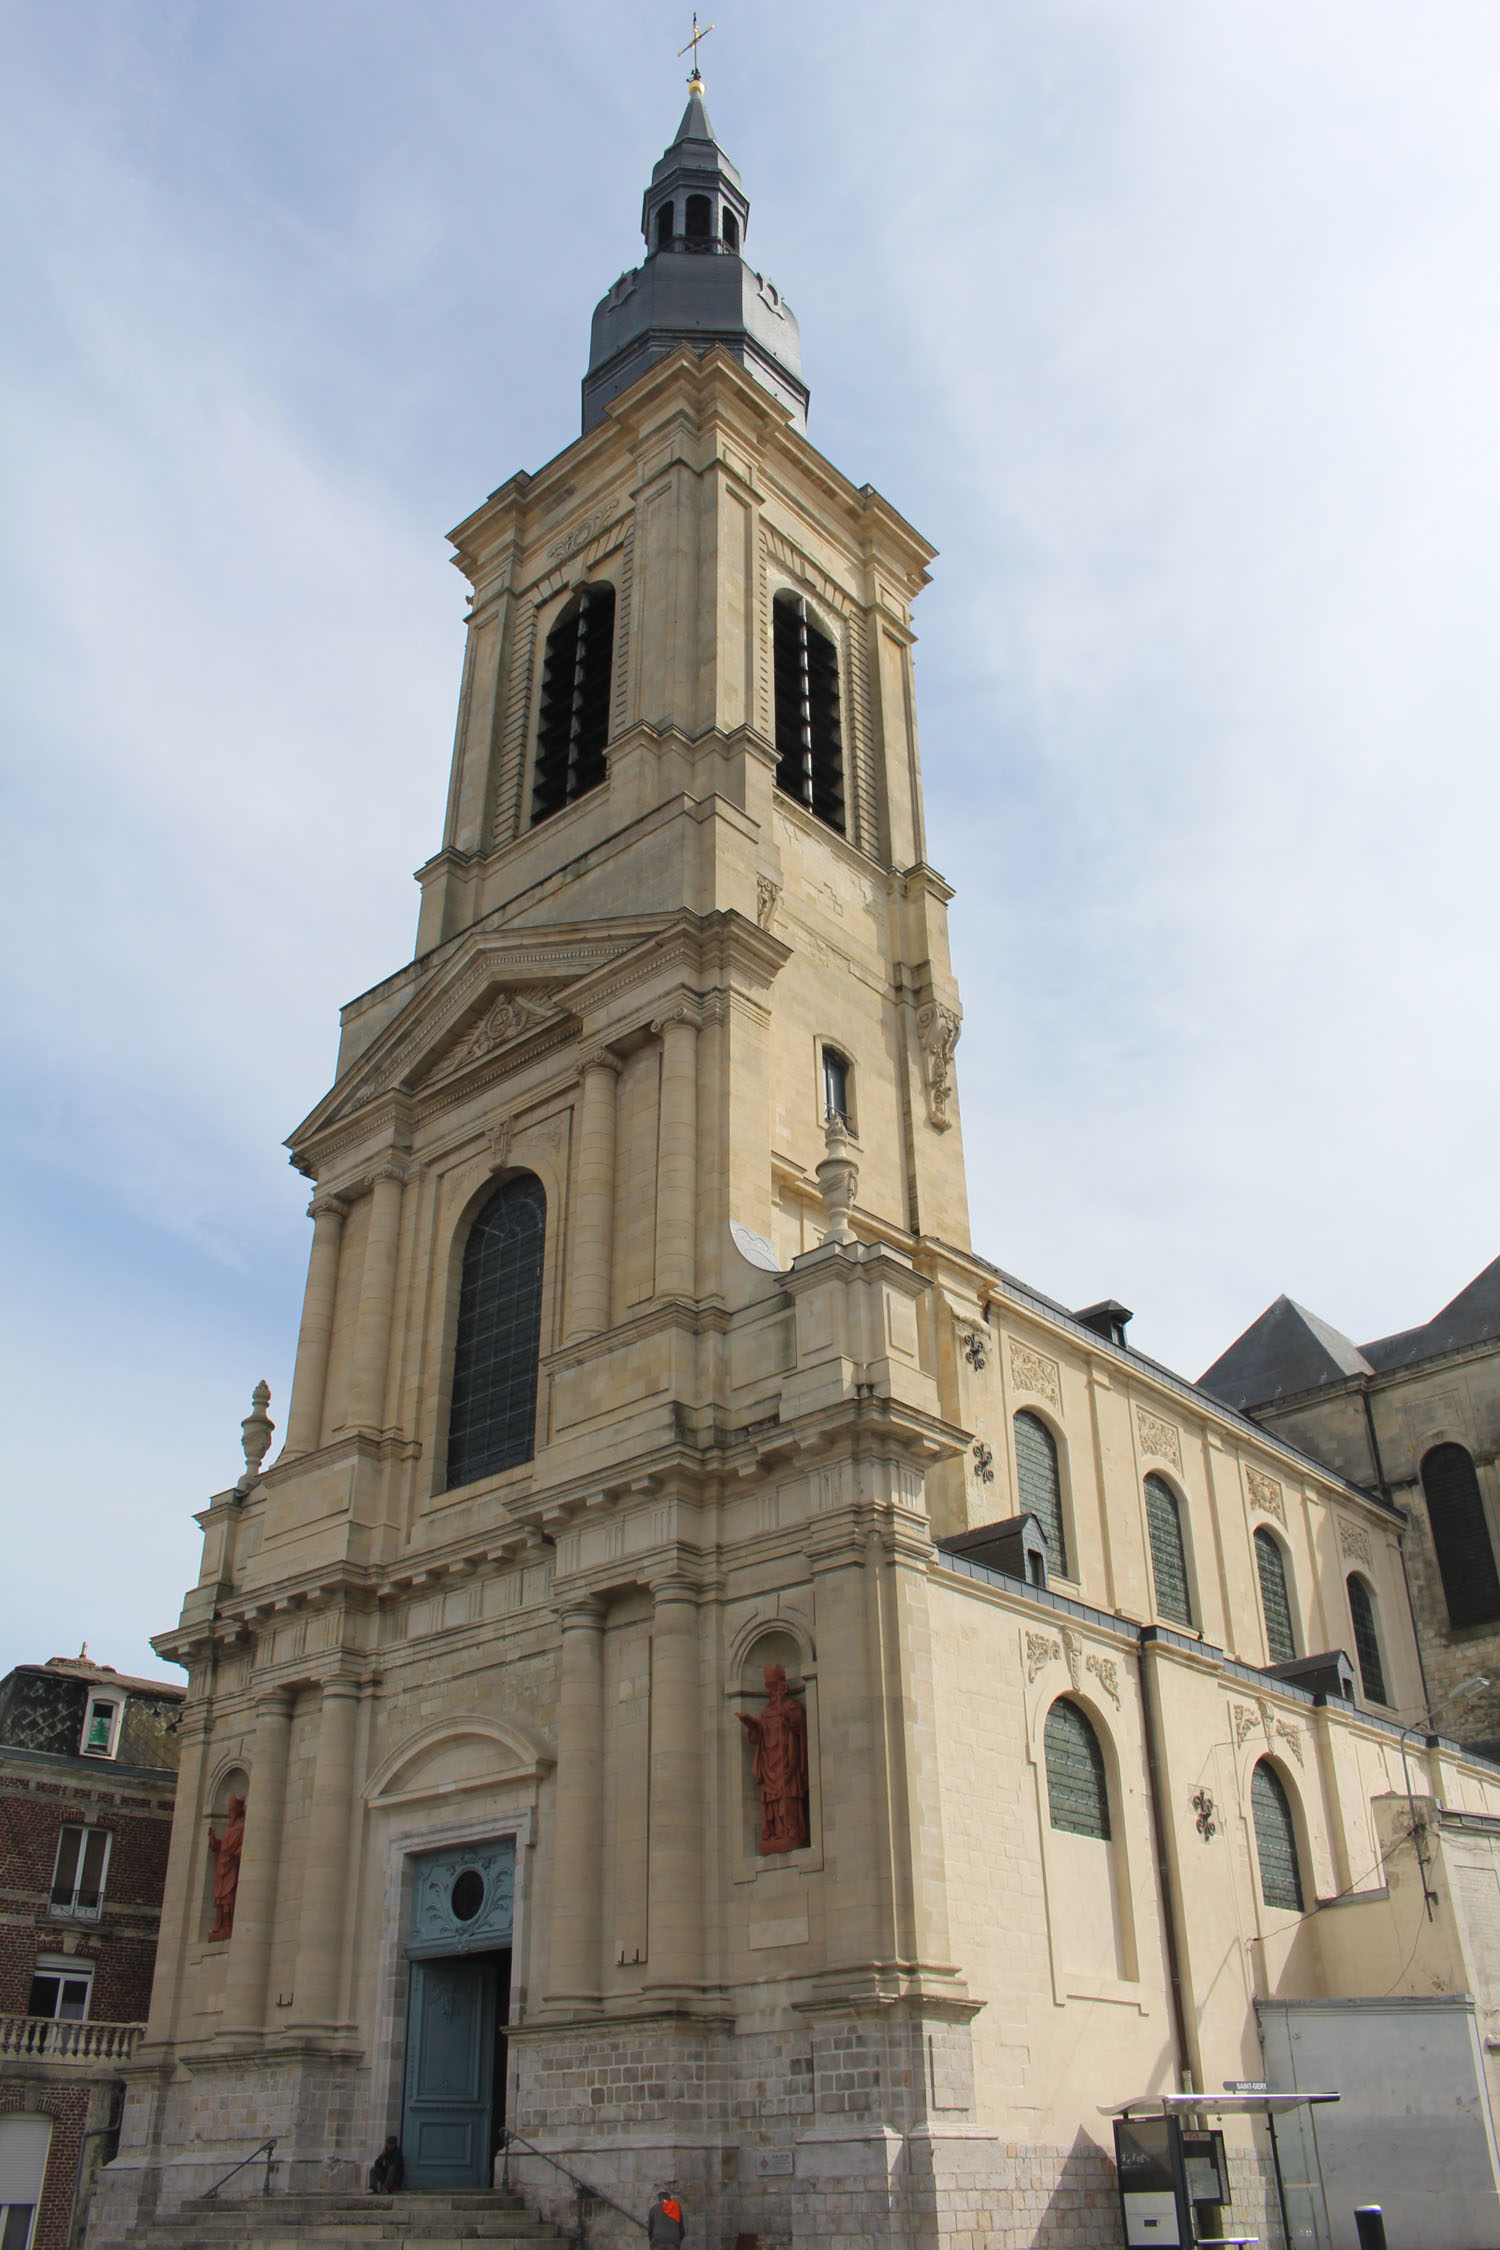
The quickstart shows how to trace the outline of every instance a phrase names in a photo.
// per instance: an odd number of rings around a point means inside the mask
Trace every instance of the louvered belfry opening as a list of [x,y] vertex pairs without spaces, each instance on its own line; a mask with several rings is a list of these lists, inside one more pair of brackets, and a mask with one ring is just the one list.
[[608,581],[585,585],[552,627],[546,642],[531,821],[534,825],[605,781],[612,669],[615,589]]
[[1420,1471],[1435,1551],[1451,1625],[1458,1627],[1485,1623],[1500,1618],[1500,1582],[1474,1462],[1466,1449],[1457,1443],[1443,1443],[1431,1449],[1422,1459]]
[[777,785],[837,831],[845,831],[844,777],[837,650],[832,640],[810,619],[804,598],[789,592],[778,593],[773,604],[773,643],[775,694],[775,743],[778,754]]
[[475,1217],[463,1253],[449,1423],[446,1484],[450,1490],[532,1458],[534,1452],[546,1211],[546,1192],[536,1176],[523,1172],[500,1186]]

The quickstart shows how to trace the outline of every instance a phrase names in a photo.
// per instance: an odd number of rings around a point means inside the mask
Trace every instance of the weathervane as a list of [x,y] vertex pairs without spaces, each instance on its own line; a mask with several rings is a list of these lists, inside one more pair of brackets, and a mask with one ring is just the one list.
[[691,49],[693,58],[689,84],[702,83],[697,51],[702,39],[706,37],[715,27],[712,22],[700,32],[696,9],[693,14],[693,29],[691,38],[678,53],[680,57]]

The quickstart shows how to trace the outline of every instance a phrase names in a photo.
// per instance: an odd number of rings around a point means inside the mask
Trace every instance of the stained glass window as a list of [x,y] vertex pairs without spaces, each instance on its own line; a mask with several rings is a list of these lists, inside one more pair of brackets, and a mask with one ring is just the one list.
[[522,1173],[502,1185],[485,1204],[473,1223],[463,1255],[447,1454],[447,1485],[451,1489],[531,1458],[534,1452],[546,1197],[539,1179]]
[[1044,1743],[1050,1818],[1052,1828],[1106,1841],[1110,1835],[1107,1781],[1103,1754],[1094,1730],[1081,1708],[1066,1699],[1059,1699],[1049,1710],[1045,1724]]
[[1291,1662],[1297,1654],[1285,1567],[1280,1548],[1274,1536],[1262,1527],[1253,1534],[1269,1653],[1272,1663]]
[[1369,1702],[1387,1706],[1388,1702],[1372,1596],[1360,1574],[1354,1573],[1346,1580],[1356,1653],[1364,1697]]
[[1451,1624],[1460,1627],[1500,1619],[1500,1584],[1482,1496],[1472,1458],[1462,1445],[1446,1442],[1431,1449],[1421,1461],[1421,1475],[1436,1556]]
[[1268,1907],[1302,1912],[1303,1900],[1292,1810],[1280,1778],[1269,1763],[1262,1759],[1254,1768],[1251,1781],[1252,1813],[1263,1900]]
[[1189,1626],[1192,1622],[1185,1552],[1177,1497],[1162,1477],[1152,1474],[1144,1479],[1156,1606],[1161,1615]]
[[1068,1575],[1057,1448],[1052,1432],[1038,1416],[1023,1410],[1014,1416],[1014,1427],[1020,1512],[1034,1514],[1047,1544],[1049,1569],[1061,1577]]
[[777,787],[798,799],[840,833],[845,827],[843,756],[841,733],[838,655],[833,641],[811,620],[804,599],[787,591],[777,595],[773,607],[775,739],[778,756]]
[[546,641],[531,820],[535,824],[605,781],[612,668],[615,588],[605,581],[584,586],[551,628]]

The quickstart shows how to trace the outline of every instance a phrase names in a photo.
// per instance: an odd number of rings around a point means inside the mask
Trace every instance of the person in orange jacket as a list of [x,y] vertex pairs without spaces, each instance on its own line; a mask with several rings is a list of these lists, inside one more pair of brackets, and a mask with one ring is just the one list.
[[671,2187],[665,2187],[660,2190],[648,2216],[647,2233],[651,2250],[678,2250],[685,2236],[685,2222],[682,2204]]

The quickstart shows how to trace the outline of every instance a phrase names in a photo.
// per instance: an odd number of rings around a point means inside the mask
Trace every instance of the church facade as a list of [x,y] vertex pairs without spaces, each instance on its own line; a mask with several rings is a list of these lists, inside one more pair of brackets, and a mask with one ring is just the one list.
[[[796,322],[743,252],[750,208],[695,88],[644,200],[647,258],[599,307],[580,439],[497,490],[453,535],[472,597],[445,835],[424,868],[416,957],[344,1009],[335,1084],[289,1143],[313,1186],[310,1270],[283,1447],[269,1467],[265,1401],[246,1418],[246,1475],[204,1511],[202,1576],[159,1649],[190,1667],[176,1817],[153,2008],[89,2241],[133,2243],[271,2135],[282,2187],[352,2189],[387,2132],[401,2134],[413,2187],[440,2194],[488,2185],[504,2131],[528,2198],[570,2209],[553,2157],[634,2211],[672,2180],[704,2241],[1089,2245],[1119,2239],[1106,2109],[1141,2094],[1265,2076],[1266,2007],[1455,1991],[1476,2057],[1493,1997],[1446,1879],[1428,1927],[1415,1874],[1448,1847],[1484,1867],[1500,1828],[1500,1771],[1418,1736],[1404,1793],[1401,1728],[1425,1703],[1402,1579],[1403,1513],[1125,1346],[1119,1307],[1067,1312],[970,1246],[944,881],[925,857],[911,618],[934,551],[876,491],[850,482],[808,442]],[[1384,1666],[1381,1702],[1347,1680],[1349,1570],[1367,1580]],[[1239,2216],[1266,2240],[1267,2150],[1233,2126]],[[213,1850],[238,1818],[235,1882]]]

